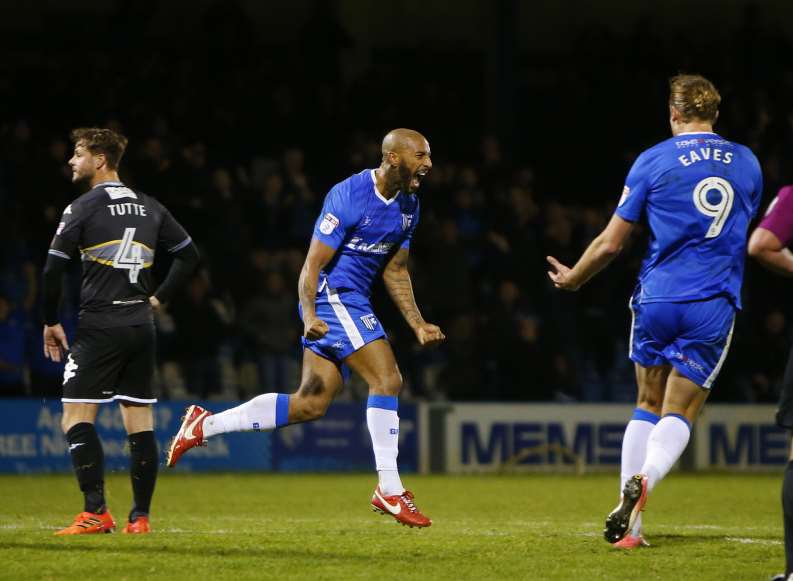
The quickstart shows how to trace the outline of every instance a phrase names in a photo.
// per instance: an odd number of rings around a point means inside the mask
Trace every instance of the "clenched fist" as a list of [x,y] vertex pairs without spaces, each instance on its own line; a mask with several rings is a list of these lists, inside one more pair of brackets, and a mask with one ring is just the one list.
[[304,321],[304,337],[309,340],[317,340],[326,335],[329,330],[327,323],[315,316],[313,317],[306,317]]
[[433,324],[424,322],[419,325],[414,329],[418,342],[422,345],[430,345],[441,342],[446,338],[439,326]]

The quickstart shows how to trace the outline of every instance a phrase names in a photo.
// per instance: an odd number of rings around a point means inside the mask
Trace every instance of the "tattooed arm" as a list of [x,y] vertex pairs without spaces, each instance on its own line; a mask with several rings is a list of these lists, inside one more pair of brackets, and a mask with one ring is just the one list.
[[426,345],[444,340],[445,336],[439,327],[425,321],[422,316],[415,301],[410,275],[407,266],[409,252],[408,248],[400,248],[387,264],[383,273],[383,280],[391,298],[409,325],[413,330],[420,344]]
[[315,302],[317,291],[319,274],[323,267],[328,264],[335,254],[335,250],[331,247],[315,238],[313,238],[299,278],[298,291],[299,298],[303,313],[304,335],[308,340],[315,340],[324,336],[329,330],[327,323],[317,317]]

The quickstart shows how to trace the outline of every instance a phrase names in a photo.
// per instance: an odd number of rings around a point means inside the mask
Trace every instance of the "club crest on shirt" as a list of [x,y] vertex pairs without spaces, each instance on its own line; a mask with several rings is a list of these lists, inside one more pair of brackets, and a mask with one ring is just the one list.
[[330,235],[333,231],[339,224],[339,219],[331,213],[326,213],[320,225],[320,232],[325,235]]
[[361,322],[371,331],[375,330],[378,324],[378,320],[373,313],[371,313],[360,317]]
[[404,214],[403,212],[402,217],[402,225],[403,231],[405,231],[409,229],[412,223],[413,219],[413,214]]
[[626,184],[623,189],[621,197],[618,206],[622,206],[626,200],[627,200],[630,194],[630,189]]

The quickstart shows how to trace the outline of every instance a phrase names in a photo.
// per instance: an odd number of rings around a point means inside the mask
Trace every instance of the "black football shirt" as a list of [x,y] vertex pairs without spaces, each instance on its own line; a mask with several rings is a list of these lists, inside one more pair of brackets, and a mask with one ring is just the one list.
[[151,270],[158,246],[172,254],[189,245],[192,241],[185,230],[162,204],[151,196],[135,191],[119,182],[103,182],[79,197],[66,207],[48,253],[70,260],[79,251],[83,269],[80,303],[80,326],[84,328],[106,328],[142,324],[152,320],[149,298],[155,290]]

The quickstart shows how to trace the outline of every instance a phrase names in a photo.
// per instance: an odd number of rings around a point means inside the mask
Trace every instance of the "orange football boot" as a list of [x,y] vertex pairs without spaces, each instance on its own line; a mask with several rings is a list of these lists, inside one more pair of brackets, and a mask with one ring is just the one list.
[[146,516],[139,516],[132,522],[128,522],[122,530],[123,533],[128,534],[143,534],[150,533],[151,529],[148,517]]
[[73,523],[67,527],[54,533],[56,535],[69,535],[86,534],[109,533],[114,531],[116,524],[108,510],[103,513],[99,514],[88,512],[82,512],[76,516]]

